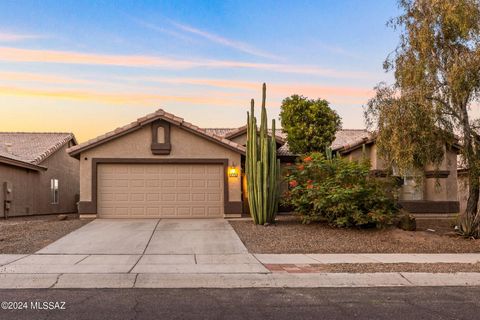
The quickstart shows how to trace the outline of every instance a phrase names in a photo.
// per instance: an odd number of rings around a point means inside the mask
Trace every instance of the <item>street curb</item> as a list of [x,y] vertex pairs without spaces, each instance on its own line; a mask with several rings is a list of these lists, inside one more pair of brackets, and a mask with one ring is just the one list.
[[301,274],[274,273],[268,274],[138,274],[0,274],[0,289],[20,289],[33,288],[37,289],[50,288],[310,288],[333,287],[418,287],[427,286],[431,287],[444,286],[480,286],[480,273],[395,273],[323,273]]

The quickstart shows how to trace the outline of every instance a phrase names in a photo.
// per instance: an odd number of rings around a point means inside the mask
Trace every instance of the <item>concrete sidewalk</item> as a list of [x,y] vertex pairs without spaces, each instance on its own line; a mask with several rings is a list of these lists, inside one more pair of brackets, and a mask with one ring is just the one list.
[[269,272],[253,255],[247,253],[243,254],[197,254],[155,255],[107,254],[103,255],[67,254],[0,255],[0,274],[88,274],[92,273],[103,274],[155,273],[160,274],[193,274],[202,273],[207,274],[230,273],[265,273]]
[[205,254],[153,255],[133,255],[125,254],[95,255],[35,254],[33,255],[0,255],[0,288],[163,288],[245,288],[268,287],[372,287],[395,286],[480,286],[480,273],[405,273],[401,272],[379,273],[272,273],[260,263],[276,264],[365,263],[436,263],[440,262],[455,263],[476,263],[480,258],[478,254],[442,254],[402,255],[398,254],[366,255],[262,255],[240,254],[212,255]]

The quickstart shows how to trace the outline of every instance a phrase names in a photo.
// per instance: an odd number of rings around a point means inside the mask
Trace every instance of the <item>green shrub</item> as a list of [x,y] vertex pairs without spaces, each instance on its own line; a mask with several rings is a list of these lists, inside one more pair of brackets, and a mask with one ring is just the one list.
[[287,139],[290,151],[295,154],[302,154],[317,151],[323,151],[334,141],[336,132],[341,128],[341,119],[337,113],[330,106],[328,101],[321,99],[309,99],[303,96],[293,95],[282,101],[280,116],[282,128],[287,135]]
[[299,160],[296,164],[287,167],[286,178],[289,184],[289,190],[285,196],[285,204],[292,206],[296,212],[302,216],[304,224],[312,221],[325,220],[334,226],[343,227],[359,226],[364,227],[381,227],[391,223],[396,211],[392,198],[388,196],[387,190],[391,190],[388,182],[372,177],[370,173],[370,164],[368,160],[352,161],[338,157],[332,157],[326,158],[322,153],[312,153]]

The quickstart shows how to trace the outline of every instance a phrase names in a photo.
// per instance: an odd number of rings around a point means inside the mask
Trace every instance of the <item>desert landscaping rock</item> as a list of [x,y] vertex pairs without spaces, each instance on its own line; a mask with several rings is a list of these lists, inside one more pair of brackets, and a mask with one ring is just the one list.
[[480,263],[473,264],[465,263],[395,263],[391,264],[375,263],[338,263],[334,264],[266,264],[267,269],[273,272],[292,273],[366,273],[391,273],[402,272],[435,273],[480,272]]
[[54,214],[49,216],[22,217],[16,218],[10,218],[7,220],[0,220],[0,254],[31,254],[90,222],[92,220],[79,220],[77,215],[69,215],[67,220],[59,221]]
[[250,253],[282,253],[286,254],[297,253],[466,253],[471,252],[480,253],[480,240],[465,239],[458,236],[452,236],[422,231],[405,231],[395,228],[391,228],[383,230],[373,229],[344,229],[332,227],[322,223],[312,223],[307,225],[301,224],[298,216],[278,216],[276,224],[268,226],[258,226],[247,220],[229,221]]

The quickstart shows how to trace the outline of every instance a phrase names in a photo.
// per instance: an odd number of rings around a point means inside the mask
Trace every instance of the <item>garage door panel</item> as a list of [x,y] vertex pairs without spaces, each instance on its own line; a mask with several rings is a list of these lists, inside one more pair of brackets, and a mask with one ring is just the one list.
[[160,185],[160,181],[157,177],[157,179],[149,179],[145,180],[145,185],[147,188],[150,187],[159,187]]
[[131,211],[130,211],[132,215],[145,215],[145,207],[135,207],[131,208]]
[[147,207],[146,210],[146,215],[149,216],[160,216],[160,208],[158,207]]
[[146,201],[148,202],[159,201],[160,199],[160,195],[157,193],[147,193],[146,196]]
[[155,218],[167,217],[171,218],[180,217],[222,217],[224,208],[223,171],[223,166],[214,164],[209,165],[191,164],[99,164],[97,177],[98,207],[98,213],[100,217],[116,218],[140,217]]
[[177,196],[177,201],[187,201],[187,202],[191,201],[191,194],[189,193],[178,193]]
[[130,200],[133,201],[137,201],[144,202],[145,200],[145,194],[143,193],[133,193],[135,194],[131,194]]

